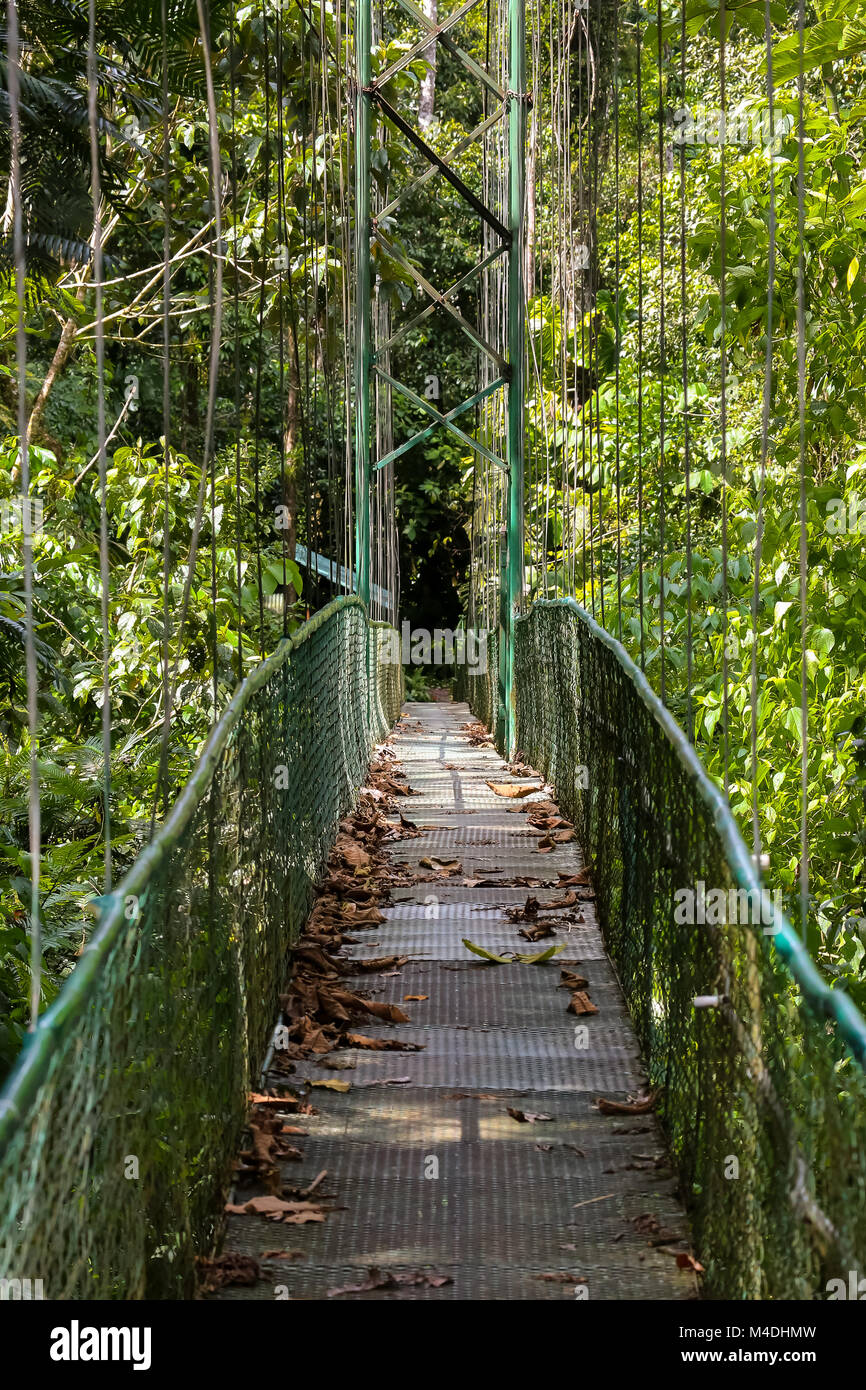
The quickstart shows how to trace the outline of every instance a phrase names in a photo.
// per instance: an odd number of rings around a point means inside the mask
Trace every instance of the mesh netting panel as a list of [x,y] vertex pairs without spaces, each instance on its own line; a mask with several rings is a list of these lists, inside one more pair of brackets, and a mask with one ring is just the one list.
[[192,1289],[193,1258],[213,1245],[254,1065],[260,1062],[273,1026],[288,948],[306,919],[312,891],[338,824],[364,778],[371,746],[400,712],[401,670],[380,663],[378,635],[357,600],[343,599],[326,608],[250,677],[232,701],[167,823],[113,895],[88,949],[6,1085],[0,1112],[0,1278],[43,1280],[45,1298],[187,1297]]
[[495,630],[486,633],[486,664],[483,671],[465,664],[456,666],[455,699],[468,702],[475,716],[490,730],[494,731],[497,714],[498,635]]
[[710,1295],[735,1298],[826,1298],[827,1281],[863,1268],[866,1260],[866,1087],[861,1066],[845,1048],[843,1037],[862,1059],[866,1027],[849,999],[824,984],[787,922],[760,902],[752,863],[722,797],[704,772],[686,740],[620,646],[572,602],[539,603],[516,627],[515,667],[519,747],[527,761],[550,778],[563,809],[573,818],[593,870],[599,916],[622,983],[681,1178]]

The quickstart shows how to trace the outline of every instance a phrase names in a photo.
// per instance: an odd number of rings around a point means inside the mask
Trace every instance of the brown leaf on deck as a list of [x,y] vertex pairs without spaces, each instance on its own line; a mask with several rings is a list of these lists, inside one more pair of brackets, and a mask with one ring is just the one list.
[[384,1272],[374,1267],[368,1270],[367,1278],[361,1283],[328,1290],[327,1297],[337,1297],[347,1294],[356,1294],[374,1291],[422,1286],[436,1288],[449,1285],[454,1282],[450,1276],[424,1272],[406,1273]]
[[424,1045],[414,1043],[404,1042],[397,1039],[389,1039],[375,1038],[360,1034],[352,1033],[346,1033],[343,1038],[347,1046],[361,1049],[383,1051],[397,1051],[412,1052],[424,1050]]
[[351,972],[371,972],[402,967],[408,962],[408,956],[387,956],[371,959],[351,961]]
[[307,1220],[316,1220],[323,1221],[328,1213],[320,1204],[303,1201],[293,1201],[274,1196],[258,1196],[240,1204],[227,1203],[224,1209],[226,1213],[259,1215],[273,1221],[289,1221],[301,1224]]
[[589,981],[581,975],[563,968],[561,971],[561,976],[560,987],[564,987],[573,991],[587,989]]
[[521,929],[519,934],[528,941],[535,942],[542,940],[555,934],[553,925],[548,922],[541,922],[534,926]]
[[585,992],[581,990],[577,990],[573,994],[566,1011],[576,1015],[588,1015],[599,1013],[597,1006],[593,1003]]
[[523,798],[541,790],[541,787],[537,785],[531,786],[518,786],[511,783],[499,784],[489,781],[486,784],[495,794],[502,797],[514,799]]
[[686,1268],[698,1273],[704,1273],[704,1268],[691,1254],[684,1252],[676,1252],[676,1263],[679,1268]]
[[655,1098],[653,1094],[645,1096],[637,1097],[624,1102],[601,1097],[597,1097],[595,1103],[597,1108],[601,1113],[611,1115],[632,1115],[645,1113],[655,1110]]
[[261,1275],[258,1261],[251,1256],[233,1252],[229,1252],[213,1258],[197,1256],[195,1262],[202,1292],[209,1293],[230,1285],[250,1286],[260,1281]]
[[522,907],[506,909],[506,916],[513,921],[533,921],[537,918],[539,910],[539,902],[534,896],[528,895]]

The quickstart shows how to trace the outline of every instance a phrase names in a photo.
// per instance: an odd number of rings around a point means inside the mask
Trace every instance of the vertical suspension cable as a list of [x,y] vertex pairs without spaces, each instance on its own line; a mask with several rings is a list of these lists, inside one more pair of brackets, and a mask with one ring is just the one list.
[[[692,619],[692,587],[693,583],[691,461],[689,406],[687,261],[686,254],[686,144],[683,138],[680,150],[680,264],[681,333],[683,410],[683,453],[685,484],[686,536],[686,679],[687,733],[692,744],[695,739],[693,699],[693,642]],[[680,55],[680,100],[683,107],[687,107],[687,74],[686,51],[687,47],[686,0],[681,0]]]
[[600,319],[598,307],[598,291],[600,280],[600,270],[598,260],[599,149],[600,125],[598,105],[601,94],[601,62],[602,58],[601,29],[601,0],[597,0],[592,135],[593,202],[592,206],[593,238],[595,246],[593,309],[594,313],[595,383],[596,465],[599,481],[598,501],[599,555],[598,566],[599,574],[600,614],[601,625],[605,627],[605,583],[603,543],[604,537],[603,499],[604,495],[600,395]]
[[615,1],[614,10],[614,184],[615,251],[614,301],[615,321],[615,479],[616,501],[616,582],[617,604],[617,638],[622,643],[622,523],[621,500],[620,374],[621,338],[621,296],[620,211],[620,57],[619,0]]
[[[215,449],[212,445],[209,452],[210,522],[210,580],[211,600],[208,618],[212,669],[212,696],[213,720],[217,720],[219,703],[217,621],[216,615],[217,601],[216,492],[216,476]],[[208,320],[212,344],[215,325],[216,308],[214,290],[215,258],[221,265],[225,250],[221,241],[216,242],[216,256],[210,256],[208,264]],[[211,207],[219,193],[213,184],[213,171],[209,168],[208,176],[209,200]]]
[[216,398],[221,341],[223,265],[219,130],[210,53],[210,31],[206,0],[196,0],[199,33],[205,77],[209,135],[209,186],[213,191],[214,244],[216,251],[214,269],[213,309],[209,364],[209,375],[203,456],[177,629],[178,646],[170,678],[160,747],[159,766],[154,796],[156,801],[164,785],[168,767],[168,745],[171,717],[182,655],[182,645],[196,565],[207,485],[211,470],[211,456],[214,446]]
[[728,645],[728,483],[727,454],[727,345],[726,341],[727,317],[727,292],[726,279],[727,269],[726,182],[727,100],[726,77],[726,15],[725,0],[720,0],[719,22],[720,26],[719,60],[720,64],[720,350],[720,412],[722,496],[722,669],[723,683],[722,702],[724,790],[727,798],[730,788],[729,670]]
[[585,376],[586,396],[583,413],[585,436],[584,478],[584,496],[588,498],[588,522],[586,530],[589,553],[590,610],[595,617],[595,562],[594,549],[595,501],[592,483],[593,475],[593,431],[594,415],[593,360],[594,317],[593,288],[594,248],[591,230],[592,200],[591,66],[591,44],[589,23],[590,5],[586,5],[585,37],[584,109],[581,113],[582,126],[585,131],[584,146],[584,197],[583,234],[588,253],[586,274],[584,278],[584,316],[586,321]]
[[235,535],[236,557],[237,623],[237,682],[243,680],[243,615],[242,548],[243,522],[241,463],[241,381],[240,358],[240,281],[238,251],[238,232],[239,226],[236,103],[236,82],[235,17],[233,13],[229,25],[230,112],[230,165],[234,276],[233,293],[233,353],[235,460]]
[[105,405],[105,341],[103,315],[103,264],[101,190],[98,118],[98,81],[96,47],[96,0],[89,0],[87,64],[88,107],[93,224],[92,250],[95,297],[95,324],[94,335],[97,377],[97,424],[100,513],[100,562],[102,653],[102,712],[104,871],[103,892],[110,892],[112,877],[111,819],[110,812],[111,741],[109,590],[110,586],[106,492],[107,481]]
[[665,279],[665,209],[664,186],[665,181],[663,47],[662,0],[657,0],[658,120],[659,236],[659,275],[660,291],[659,314],[659,504],[659,638],[660,660],[660,698],[664,704],[666,700],[665,596],[665,454],[666,444],[665,391],[666,355],[665,332],[666,328]]
[[808,923],[810,871],[808,829],[808,714],[807,655],[808,581],[806,475],[805,471],[806,423],[805,264],[805,135],[804,46],[805,0],[798,0],[798,66],[797,89],[798,111],[798,161],[797,184],[798,220],[797,300],[797,378],[799,445],[799,573],[801,640],[801,786],[800,859],[800,926],[802,938],[806,939]]
[[[588,201],[584,192],[583,232],[588,250],[584,309],[589,311],[588,335],[587,340],[589,362],[586,371],[587,394],[583,417],[585,422],[587,406],[589,411],[588,450],[584,457],[584,488],[589,490],[589,528],[590,592],[591,610],[594,617],[596,612],[594,532],[595,518],[593,479],[593,397],[592,380],[595,327],[594,308],[594,270],[596,249],[592,235],[593,151],[594,142],[593,115],[592,45],[589,24],[585,21],[585,121],[582,113],[582,128],[586,128],[586,137],[590,142],[588,157],[589,170],[585,177],[590,195]],[[590,10],[587,3],[586,12],[588,18]]]
[[[304,325],[315,325],[316,306],[314,297],[311,307],[311,278],[315,286],[315,249],[311,258],[314,264],[312,277],[307,261],[312,242],[311,229],[313,219],[308,216],[308,209],[315,199],[315,138],[308,158],[307,129],[303,118],[300,123],[301,137],[301,166],[305,183],[309,177],[309,197],[304,197],[301,210],[301,234],[303,250],[303,301],[302,318]],[[308,592],[314,572],[312,556],[313,549],[312,494],[310,474],[311,460],[311,443],[308,432],[309,420],[307,407],[301,404],[301,431],[304,462],[304,525],[306,540],[306,581]],[[298,365],[298,383],[299,401],[310,403],[314,396],[311,381],[310,347],[306,345],[303,362],[303,378]],[[310,37],[302,44],[302,66],[306,69],[308,89],[313,86],[309,49]],[[283,157],[281,128],[282,122],[281,84],[278,88],[278,163],[282,165]],[[281,38],[279,34],[276,41],[278,72],[281,52]],[[315,96],[310,101],[311,123],[315,123]],[[301,34],[305,33],[306,15],[301,10]],[[282,207],[281,182],[278,177],[278,202]],[[294,336],[296,351],[300,352],[297,331]],[[292,297],[292,313],[295,317],[295,303]],[[291,275],[289,281],[291,292]]]
[[641,13],[639,9],[636,18],[636,41],[637,45],[636,66],[637,156],[637,228],[638,252],[637,376],[638,381],[637,398],[638,549],[638,596],[640,643],[640,669],[645,672],[645,634],[643,566],[643,206],[642,136],[643,130],[642,95],[642,46]]
[[758,728],[758,632],[766,475],[770,444],[769,428],[772,397],[774,290],[776,252],[776,224],[774,147],[775,139],[772,34],[770,0],[765,0],[765,35],[766,75],[770,142],[768,159],[769,181],[767,301],[766,340],[762,418],[760,470],[757,505],[753,586],[751,610],[752,644],[750,668],[750,734],[752,843],[756,869],[760,864],[761,840],[759,808],[757,740]]
[[[285,195],[284,180],[285,159],[283,117],[283,62],[282,31],[283,23],[282,0],[278,0],[275,46],[277,125],[277,217],[276,241],[279,248],[277,293],[278,323],[279,435],[280,493],[282,506],[286,506],[288,498],[286,463],[287,435],[287,415],[283,278],[288,256],[288,233],[286,228],[284,200]],[[281,529],[282,590],[282,633],[285,638],[288,632],[287,529],[284,525]],[[308,533],[308,576],[310,542]],[[289,281],[291,281],[291,271],[289,266]],[[303,27],[303,10],[301,22]]]
[[[170,716],[170,664],[171,620],[170,581],[171,567],[170,504],[171,436],[171,361],[170,357],[171,269],[170,113],[168,75],[168,0],[161,0],[161,23],[162,53],[161,94],[163,127],[162,194],[163,247],[162,304],[162,341],[163,359],[162,392],[163,466],[163,576],[162,694],[163,712],[162,741],[167,748]],[[151,807],[150,838],[154,835],[160,782],[159,775]]]
[[266,294],[269,266],[269,234],[268,230],[270,179],[270,94],[268,0],[262,0],[264,116],[264,138],[263,142],[264,182],[262,224],[262,239],[260,253],[261,269],[258,305],[258,327],[256,349],[256,378],[255,382],[253,472],[255,553],[259,616],[259,652],[263,657],[265,648],[264,607],[262,580],[260,450],[262,403],[262,380],[264,365],[264,346],[263,342]]
[[[572,419],[571,445],[560,451],[554,484],[559,490],[562,502],[561,558],[562,574],[561,586],[553,591],[572,595],[576,593],[578,509],[583,517],[583,492],[578,487],[578,418],[582,411],[583,380],[582,341],[580,362],[575,348],[578,318],[582,311],[582,270],[572,236],[553,235],[551,239],[551,291],[564,327],[571,336],[571,400],[568,401],[566,367],[568,340],[564,332],[560,352],[563,412]],[[552,223],[559,232],[564,225],[571,231],[575,222],[573,150],[571,135],[572,118],[571,45],[575,27],[581,23],[577,11],[571,19],[564,7],[559,25],[554,26],[554,11],[550,7],[549,44],[555,59],[555,109],[552,113],[556,159],[551,145]],[[578,123],[581,118],[578,92]],[[580,181],[577,200],[581,203]],[[578,180],[583,178],[579,163]]]
[[7,0],[7,72],[10,130],[10,197],[12,206],[16,309],[17,427],[19,437],[25,602],[25,656],[29,750],[28,816],[31,896],[30,921],[30,1008],[28,1031],[35,1029],[40,1011],[42,960],[40,897],[41,855],[41,807],[38,759],[38,674],[34,632],[32,522],[27,404],[26,273],[21,179],[20,48],[17,0]]

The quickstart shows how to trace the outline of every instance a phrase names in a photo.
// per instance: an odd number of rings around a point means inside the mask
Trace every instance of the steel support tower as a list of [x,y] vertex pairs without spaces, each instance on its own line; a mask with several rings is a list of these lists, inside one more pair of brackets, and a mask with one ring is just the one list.
[[[507,483],[499,612],[499,655],[496,735],[507,754],[514,752],[515,716],[513,685],[514,622],[522,605],[524,574],[523,509],[524,485],[524,175],[527,103],[524,0],[508,0],[508,90],[504,91],[488,71],[454,41],[450,31],[482,0],[466,0],[435,25],[412,0],[394,0],[419,28],[421,39],[374,78],[372,68],[372,0],[356,0],[355,23],[357,74],[355,137],[357,268],[355,363],[355,449],[357,590],[363,601],[369,605],[371,578],[370,500],[373,474],[441,428],[447,429],[472,451],[504,470]],[[434,171],[444,177],[493,233],[497,245],[454,285],[442,292],[399,252],[379,224],[421,180],[413,180],[374,220],[372,208],[372,129],[376,113],[403,136],[429,165],[424,180]],[[495,100],[495,109],[467,138],[480,139],[497,121],[508,121],[508,205],[505,221],[496,215],[408,120],[388,102],[383,92],[394,75],[424,54],[432,44],[442,45]],[[384,369],[383,348],[391,348],[439,306],[449,313],[472,343],[496,365],[496,376],[486,387],[444,413]],[[373,342],[373,243],[401,266],[429,300],[428,306],[382,345]],[[467,320],[452,301],[455,293],[501,256],[507,256],[507,318],[504,355],[484,339],[478,327]],[[372,437],[372,389],[374,374],[425,414],[432,422],[382,458],[375,458]],[[500,389],[508,393],[505,459],[460,428],[456,419]]]

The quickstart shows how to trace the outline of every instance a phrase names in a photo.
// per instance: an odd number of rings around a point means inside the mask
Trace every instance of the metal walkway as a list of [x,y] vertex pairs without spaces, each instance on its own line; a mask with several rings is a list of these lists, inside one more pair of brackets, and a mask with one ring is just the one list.
[[[688,1250],[687,1227],[654,1115],[611,1116],[598,1111],[596,1097],[625,1100],[646,1090],[635,1039],[589,903],[582,901],[552,938],[531,946],[504,913],[534,895],[542,904],[563,895],[558,887],[466,886],[464,880],[534,877],[552,884],[583,866],[574,843],[542,855],[526,814],[534,798],[515,800],[494,794],[486,782],[517,782],[495,751],[471,747],[462,727],[472,719],[466,704],[409,704],[393,739],[401,765],[417,795],[405,802],[405,813],[426,833],[390,845],[391,858],[418,867],[421,859],[459,860],[463,870],[449,881],[423,882],[394,891],[386,923],[344,951],[352,956],[406,954],[410,962],[396,973],[357,981],[410,1012],[411,1024],[365,1024],[364,1031],[424,1044],[420,1053],[342,1051],[352,1070],[325,1070],[313,1062],[299,1062],[292,1082],[339,1077],[352,1081],[348,1093],[312,1092],[319,1114],[305,1118],[304,1163],[283,1166],[287,1184],[326,1170],[339,1209],[318,1225],[280,1226],[250,1215],[230,1216],[225,1249],[257,1256],[264,1278],[255,1287],[223,1289],[221,1299],[323,1299],[331,1290],[362,1283],[368,1270],[448,1277],[441,1287],[418,1285],[342,1297],[467,1300],[512,1299],[684,1299],[696,1296],[695,1276],[676,1255]],[[485,965],[461,944],[465,936],[495,953],[540,951],[550,944],[568,944],[549,964]],[[577,1018],[567,1010],[571,994],[559,985],[561,967],[584,974],[597,1014]],[[302,1255],[286,1260],[266,1253],[285,1246]],[[553,1118],[520,1122],[509,1110]],[[586,1047],[575,1046],[579,1026],[587,1027]],[[406,995],[429,996],[421,1002],[403,1003]]]

